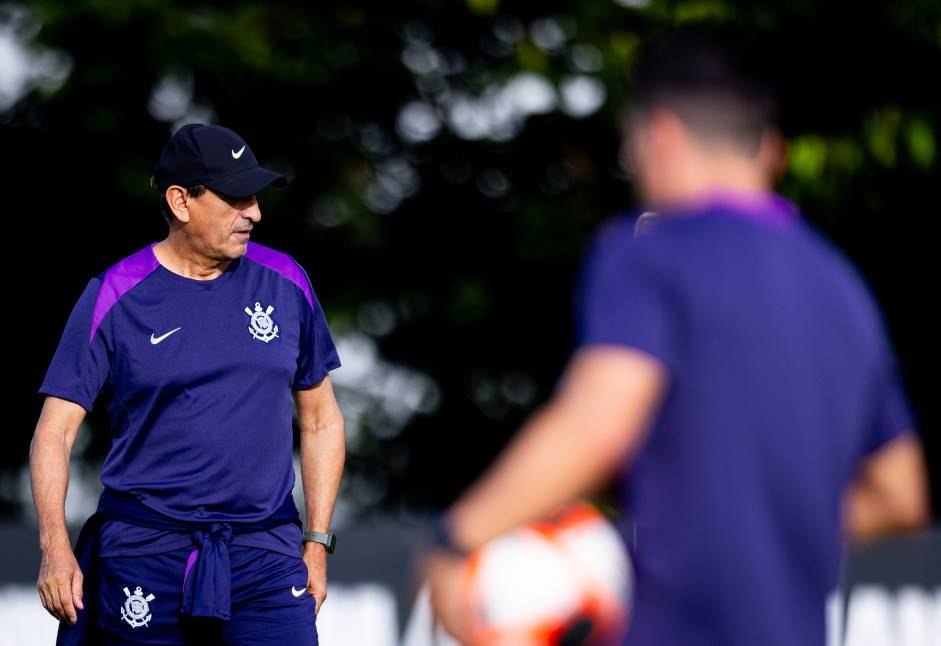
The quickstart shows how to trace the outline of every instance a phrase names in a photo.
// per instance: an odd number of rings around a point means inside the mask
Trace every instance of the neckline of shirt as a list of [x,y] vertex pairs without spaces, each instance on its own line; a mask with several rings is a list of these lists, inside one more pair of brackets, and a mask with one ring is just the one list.
[[[786,229],[800,223],[802,219],[799,209],[791,202],[775,192],[751,192],[728,190],[715,190],[687,202],[673,205],[659,212],[670,217],[698,216],[719,214],[742,218],[777,228]],[[647,211],[646,213],[658,214],[658,211]]]
[[154,252],[154,248],[159,242],[154,242],[149,245],[150,252],[156,265],[155,272],[166,280],[181,285],[196,289],[212,290],[218,288],[230,280],[233,275],[237,273],[243,262],[244,256],[234,259],[219,276],[211,279],[198,279],[186,277],[176,273],[169,269],[161,263]]
[[773,226],[785,228],[800,222],[801,217],[799,209],[791,202],[782,196],[774,192],[738,192],[729,190],[713,191],[706,195],[698,205],[697,211],[702,213],[713,212],[721,212],[747,218]]

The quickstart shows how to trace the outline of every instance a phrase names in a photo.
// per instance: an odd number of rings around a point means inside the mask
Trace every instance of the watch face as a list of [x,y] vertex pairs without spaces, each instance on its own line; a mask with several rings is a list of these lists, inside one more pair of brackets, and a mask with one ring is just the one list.
[[329,533],[325,545],[327,553],[334,553],[336,546],[336,535],[332,533]]

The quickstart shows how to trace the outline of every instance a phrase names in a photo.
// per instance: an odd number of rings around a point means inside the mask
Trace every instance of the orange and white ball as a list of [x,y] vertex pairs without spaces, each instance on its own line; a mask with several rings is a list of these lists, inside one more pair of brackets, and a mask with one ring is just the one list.
[[569,507],[547,520],[522,527],[492,541],[468,557],[465,573],[465,601],[472,644],[495,646],[540,646],[560,644],[617,644],[626,630],[633,583],[632,570],[627,552],[616,529],[592,506],[583,503]]

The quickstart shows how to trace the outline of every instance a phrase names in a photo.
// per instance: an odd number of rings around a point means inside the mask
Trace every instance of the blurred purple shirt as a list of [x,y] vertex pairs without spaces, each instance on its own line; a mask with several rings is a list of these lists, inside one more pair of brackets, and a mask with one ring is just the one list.
[[601,230],[587,258],[578,303],[579,346],[626,346],[653,355],[669,372],[669,390],[650,434],[633,463],[625,466],[622,476],[625,512],[636,524],[636,588],[628,646],[764,646],[823,645],[825,640],[825,598],[837,582],[841,550],[841,497],[860,459],[913,425],[878,307],[849,262],[806,225],[791,205],[777,196],[720,195],[682,212],[660,213],[653,226],[635,238],[633,218],[619,218]]

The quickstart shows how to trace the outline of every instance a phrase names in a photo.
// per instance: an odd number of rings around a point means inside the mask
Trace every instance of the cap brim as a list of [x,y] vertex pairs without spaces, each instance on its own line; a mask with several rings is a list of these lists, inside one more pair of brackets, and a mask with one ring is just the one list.
[[270,185],[280,188],[286,186],[287,180],[283,175],[268,170],[259,166],[212,180],[206,180],[202,183],[214,191],[231,197],[244,198],[256,194]]

